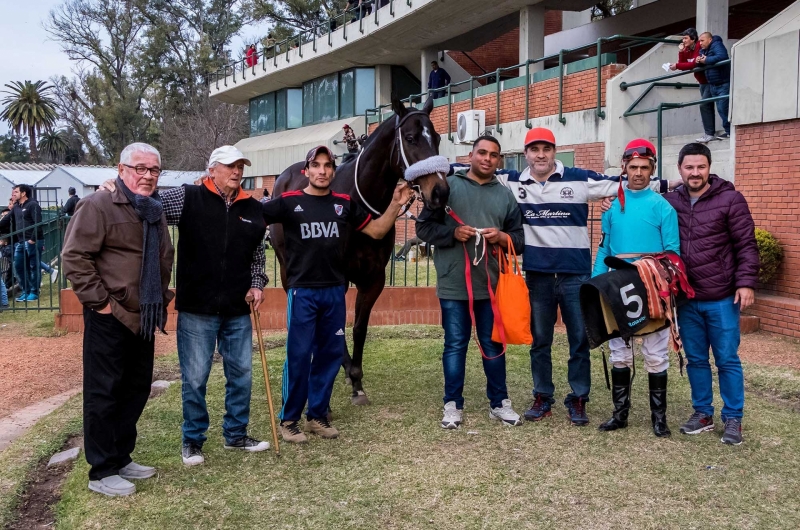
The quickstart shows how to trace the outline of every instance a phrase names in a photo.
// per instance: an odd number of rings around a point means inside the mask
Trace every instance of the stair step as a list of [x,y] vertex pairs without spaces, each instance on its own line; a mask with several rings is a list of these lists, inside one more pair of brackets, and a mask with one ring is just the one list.
[[[672,146],[677,146],[678,150],[686,144],[695,142],[695,140],[703,135],[702,131],[691,135],[683,135],[666,137],[662,138],[662,150]],[[720,149],[727,149],[730,145],[730,139],[726,139],[722,140],[713,140],[707,144],[711,150]],[[657,138],[653,137],[649,140],[655,144],[657,143]]]

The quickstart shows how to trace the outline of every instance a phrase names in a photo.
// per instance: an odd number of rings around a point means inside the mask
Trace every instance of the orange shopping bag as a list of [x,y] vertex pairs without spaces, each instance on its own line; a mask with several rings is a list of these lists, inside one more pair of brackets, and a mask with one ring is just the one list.
[[501,319],[495,319],[492,335],[492,341],[501,342],[502,335],[497,326],[503,326],[505,333],[505,343],[519,345],[531,345],[533,341],[530,329],[531,307],[530,309],[529,293],[513,245],[508,246],[508,255],[502,252],[498,252],[498,259],[500,272],[495,296]]

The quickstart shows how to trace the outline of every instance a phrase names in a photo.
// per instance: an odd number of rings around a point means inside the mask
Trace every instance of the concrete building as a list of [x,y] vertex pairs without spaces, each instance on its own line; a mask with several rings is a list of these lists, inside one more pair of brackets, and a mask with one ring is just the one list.
[[[697,84],[691,72],[678,73],[656,86],[652,80],[668,74],[663,65],[677,61],[677,35],[689,26],[721,36],[733,53],[732,139],[710,141],[715,173],[738,184],[748,166],[759,171],[774,158],[755,166],[743,165],[743,158],[754,156],[738,136],[746,130],[763,142],[772,137],[780,121],[781,145],[794,154],[798,103],[797,46],[792,0],[638,0],[630,11],[597,21],[587,20],[592,1],[538,1],[416,0],[412,2],[392,2],[359,21],[304,37],[300,47],[281,49],[281,53],[261,53],[259,63],[249,68],[239,62],[210,78],[210,95],[225,102],[250,106],[251,134],[236,145],[255,163],[244,174],[255,179],[255,187],[270,186],[276,176],[314,145],[323,144],[343,155],[340,126],[347,121],[358,132],[370,132],[391,115],[388,105],[391,92],[404,96],[423,93],[431,60],[437,60],[453,77],[449,95],[436,100],[431,118],[442,139],[439,151],[453,161],[464,161],[475,135],[487,130],[501,141],[506,167],[521,167],[523,138],[530,127],[545,126],[554,131],[564,163],[615,174],[626,142],[635,137],[647,137],[659,145],[660,178],[677,178],[677,153],[683,145],[702,135]],[[782,292],[800,300],[796,269],[786,268]],[[467,135],[458,130],[459,113],[480,124]],[[794,241],[798,219],[784,220],[786,241]],[[748,200],[765,205],[764,195],[754,189],[747,191]],[[596,240],[600,234],[595,221],[590,228]],[[787,267],[800,257],[787,258]],[[637,38],[610,38],[624,34]],[[677,109],[666,105],[692,105]],[[783,63],[794,66],[778,71]],[[590,219],[600,215],[592,209]]]

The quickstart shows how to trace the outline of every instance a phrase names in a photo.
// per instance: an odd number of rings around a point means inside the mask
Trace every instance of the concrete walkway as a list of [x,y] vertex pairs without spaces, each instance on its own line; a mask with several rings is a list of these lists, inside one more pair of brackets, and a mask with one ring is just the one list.
[[43,400],[18,411],[4,418],[0,419],[0,451],[3,450],[35,424],[41,418],[52,412],[63,404],[71,397],[81,391],[80,386]]

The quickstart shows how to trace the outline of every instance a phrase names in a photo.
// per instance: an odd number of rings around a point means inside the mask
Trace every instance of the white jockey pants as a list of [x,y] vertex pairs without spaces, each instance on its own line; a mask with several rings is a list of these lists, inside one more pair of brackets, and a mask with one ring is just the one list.
[[[670,328],[665,329],[639,337],[643,340],[642,351],[645,367],[648,373],[658,373],[667,369],[669,365],[668,353],[670,336]],[[621,338],[614,338],[609,341],[609,345],[611,352],[610,361],[615,368],[633,368],[633,352],[631,347],[626,346],[625,341]],[[629,339],[632,347],[635,339],[635,338]]]

